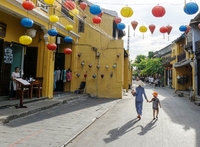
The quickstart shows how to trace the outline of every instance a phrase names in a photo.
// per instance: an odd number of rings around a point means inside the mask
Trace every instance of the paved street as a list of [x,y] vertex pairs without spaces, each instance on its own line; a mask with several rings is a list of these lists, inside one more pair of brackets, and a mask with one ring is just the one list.
[[[3,125],[0,125],[0,147],[62,147],[65,143],[67,147],[127,147],[200,147],[200,124],[199,126],[200,118],[199,116],[200,112],[200,107],[195,105],[186,98],[176,96],[173,91],[167,88],[157,88],[156,91],[158,92],[162,107],[160,110],[159,119],[156,121],[152,121],[152,110],[151,108],[152,104],[144,102],[142,119],[138,121],[135,119],[137,115],[135,111],[134,103],[134,99],[130,93],[127,93],[122,100],[104,99],[90,99],[86,98],[70,101],[70,103],[55,107],[27,117],[17,119]],[[151,94],[155,88],[146,85],[146,92],[149,99],[153,96]],[[80,133],[78,137],[75,136]]]
[[[171,90],[157,89],[155,90],[159,92],[159,97],[161,101],[162,107],[160,110],[159,119],[156,121],[152,121],[152,113],[151,104],[145,102],[143,106],[144,107],[142,119],[139,121],[135,119],[137,115],[134,108],[134,99],[130,95],[125,98],[116,105],[102,117],[96,121],[96,122],[73,141],[66,147],[83,147],[81,146],[90,147],[200,147],[200,124],[199,126],[200,118],[200,107],[193,104],[183,97],[177,97],[173,94]],[[146,92],[149,98],[151,97],[152,90],[154,90],[147,86]]]

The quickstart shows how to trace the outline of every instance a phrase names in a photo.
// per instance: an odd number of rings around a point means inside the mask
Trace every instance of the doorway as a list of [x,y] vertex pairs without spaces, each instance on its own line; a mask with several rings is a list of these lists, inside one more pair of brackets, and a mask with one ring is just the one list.
[[0,88],[0,96],[8,96],[9,94],[9,88],[11,76],[11,74],[14,70],[15,67],[20,67],[18,68],[22,69],[23,57],[23,53],[24,47],[17,44],[12,43],[8,42],[4,42],[4,40],[2,39],[0,39],[0,59],[1,57],[0,64],[0,83],[1,81]]

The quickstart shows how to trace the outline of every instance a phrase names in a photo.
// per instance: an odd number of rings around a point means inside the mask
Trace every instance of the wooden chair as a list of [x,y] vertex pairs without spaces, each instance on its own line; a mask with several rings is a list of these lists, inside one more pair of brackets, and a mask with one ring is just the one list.
[[[40,86],[38,87],[39,86],[34,86],[33,89],[33,95],[37,95],[38,98],[39,96],[38,92],[40,92],[40,95],[42,95],[42,89],[43,77],[36,77],[35,80],[35,82],[39,82],[40,84]],[[37,89],[39,88],[39,90]]]

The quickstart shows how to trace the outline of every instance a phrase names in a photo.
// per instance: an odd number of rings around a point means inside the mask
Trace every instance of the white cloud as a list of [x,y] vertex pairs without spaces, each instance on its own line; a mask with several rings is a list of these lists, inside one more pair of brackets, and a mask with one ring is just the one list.
[[[196,15],[197,14],[191,15],[187,15],[183,10],[184,5],[184,1],[182,0],[144,0],[135,2],[132,0],[114,0],[110,1],[102,0],[101,1],[95,0],[88,0],[91,2],[99,5],[103,8],[117,11],[120,18],[121,17],[122,18],[122,22],[126,24],[126,36],[123,37],[124,41],[124,45],[125,49],[127,48],[128,30],[128,25],[130,25],[133,20],[137,21],[138,25],[135,31],[135,36],[133,35],[134,31],[131,26],[130,27],[130,43],[129,45],[130,49],[129,54],[130,52],[130,58],[134,60],[136,56],[140,54],[148,55],[149,50],[150,51],[156,51],[161,49],[170,44],[174,40],[180,36],[183,32],[179,32],[179,27],[182,25],[188,25],[191,19],[193,19]],[[166,13],[163,17],[159,18],[154,17],[151,12],[152,8],[157,5],[158,4],[164,7],[166,11]],[[133,16],[129,18],[125,18],[121,16],[120,11],[122,7],[127,6],[125,5],[131,6],[134,12]],[[149,30],[145,33],[144,34],[144,39],[142,34],[139,30],[140,25],[144,25],[147,27],[151,24],[155,24],[156,28],[152,36]],[[163,34],[159,32],[159,28],[163,26],[168,26],[166,25],[171,25],[173,28],[169,36],[169,40],[168,41],[168,36],[169,35],[165,34],[165,39],[163,38]]]

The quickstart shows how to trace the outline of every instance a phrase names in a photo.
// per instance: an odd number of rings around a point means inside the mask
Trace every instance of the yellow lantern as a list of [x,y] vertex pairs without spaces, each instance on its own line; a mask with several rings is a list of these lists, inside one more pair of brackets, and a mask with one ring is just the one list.
[[126,6],[122,8],[120,12],[122,16],[127,18],[132,16],[134,12],[133,11],[131,7]]
[[67,31],[71,31],[73,28],[73,26],[71,25],[66,25],[65,28]]
[[51,5],[53,5],[55,1],[56,0],[44,0],[45,3]]
[[75,9],[69,11],[69,13],[71,16],[75,16],[79,14],[79,10],[75,8]]
[[59,17],[56,15],[51,15],[49,18],[49,20],[53,23],[55,23],[59,21]]
[[139,31],[143,33],[143,40],[144,38],[144,33],[147,32],[147,27],[145,26],[140,26]]
[[32,38],[30,36],[26,35],[22,35],[19,39],[19,42],[24,45],[28,45],[32,43]]

